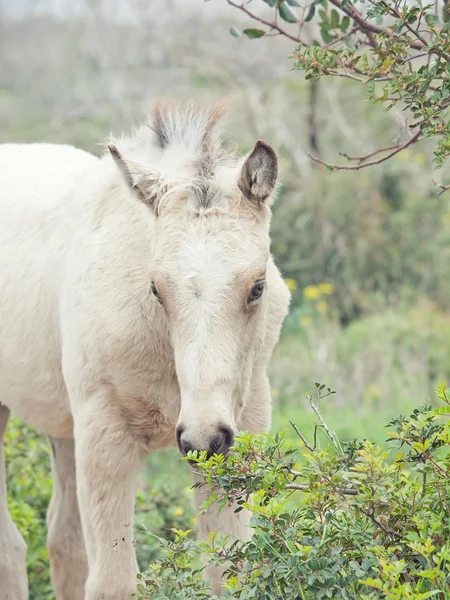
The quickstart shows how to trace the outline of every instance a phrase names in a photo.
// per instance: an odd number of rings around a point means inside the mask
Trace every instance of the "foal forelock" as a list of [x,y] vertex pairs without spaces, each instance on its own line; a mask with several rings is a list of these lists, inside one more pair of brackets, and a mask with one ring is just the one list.
[[[175,192],[182,189],[188,192],[190,198],[189,209],[200,212],[207,209],[224,206],[227,173],[238,165],[239,157],[235,149],[226,143],[219,127],[219,123],[224,111],[222,104],[208,107],[192,102],[180,104],[172,102],[159,101],[154,104],[149,122],[137,129],[131,137],[113,143],[120,146],[126,157],[143,169],[148,168],[148,180],[152,181],[152,173],[159,172],[166,182],[168,192]],[[174,193],[169,193],[168,197],[163,200],[158,210],[173,206]]]

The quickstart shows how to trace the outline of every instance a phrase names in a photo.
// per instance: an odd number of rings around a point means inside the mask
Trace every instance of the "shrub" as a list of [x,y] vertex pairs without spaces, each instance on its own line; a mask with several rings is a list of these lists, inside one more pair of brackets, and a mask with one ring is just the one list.
[[368,440],[355,440],[342,444],[320,415],[320,404],[332,391],[316,384],[315,399],[307,398],[318,419],[312,440],[308,441],[294,424],[302,449],[286,441],[283,434],[272,436],[240,435],[232,452],[226,457],[189,456],[206,478],[204,484],[214,493],[204,507],[215,501],[222,506],[231,501],[235,502],[238,510],[249,508],[255,532],[249,543],[234,542],[227,548],[224,540],[211,539],[208,544],[192,541],[186,532],[175,531],[175,542],[164,542],[165,556],[142,575],[137,599],[184,599],[207,596],[207,590],[201,579],[200,555],[221,564],[227,561],[225,597],[261,600],[280,598],[286,600],[303,599],[424,600],[431,597],[442,600],[450,595],[450,390],[441,384],[436,392],[440,405],[417,408],[409,417],[401,416],[387,424],[387,440],[398,449],[393,455]]

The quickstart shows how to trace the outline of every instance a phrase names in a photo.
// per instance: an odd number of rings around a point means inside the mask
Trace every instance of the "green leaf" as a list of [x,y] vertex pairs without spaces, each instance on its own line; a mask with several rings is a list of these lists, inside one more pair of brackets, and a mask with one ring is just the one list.
[[231,28],[230,26],[229,33],[234,37],[240,37],[241,35],[241,33],[236,27],[232,26]]
[[266,34],[266,32],[262,30],[251,28],[247,28],[249,29],[244,29],[243,32],[249,39],[256,39],[262,37]]
[[336,9],[333,8],[331,12],[331,17],[330,21],[331,23],[331,27],[334,28],[338,27],[339,23],[339,14]]
[[290,23],[298,23],[298,19],[286,3],[281,3],[278,8],[279,12],[280,15],[282,19]]
[[296,1],[298,0],[285,0],[288,5],[296,7],[300,7],[300,4]]
[[346,33],[350,24],[350,18],[346,15],[345,15],[342,20],[341,23],[340,28],[343,33]]
[[276,4],[278,0],[263,0],[265,3],[271,7],[274,7]]
[[311,21],[315,15],[315,9],[316,11],[315,3],[313,3],[310,7],[308,12],[304,20],[307,22]]

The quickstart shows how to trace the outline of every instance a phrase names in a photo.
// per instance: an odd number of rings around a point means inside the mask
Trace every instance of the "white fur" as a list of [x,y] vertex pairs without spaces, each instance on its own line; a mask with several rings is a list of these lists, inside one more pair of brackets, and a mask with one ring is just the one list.
[[[265,370],[289,304],[289,294],[269,254],[268,228],[270,213],[266,203],[256,206],[243,197],[237,186],[241,160],[217,166],[215,182],[222,196],[215,206],[199,208],[190,180],[195,176],[195,165],[204,150],[199,147],[208,124],[205,118],[189,128],[195,113],[184,113],[177,126],[177,112],[170,117],[171,145],[166,151],[157,147],[152,133],[141,130],[134,139],[116,143],[127,160],[158,174],[158,210],[137,199],[109,154],[100,159],[69,146],[43,145],[0,145],[0,403],[52,438],[55,489],[49,513],[49,543],[53,582],[58,600],[123,600],[132,596],[137,568],[133,543],[134,478],[141,458],[154,449],[175,444],[175,426],[182,425],[195,447],[204,448],[220,423],[236,430],[266,431],[270,425],[270,393]],[[0,573],[6,573],[0,587],[0,600],[24,600],[27,596],[23,568],[25,547],[9,517],[0,486],[0,521],[8,524],[0,529]],[[230,511],[224,516],[212,512],[200,518],[200,531],[219,530],[244,537],[248,516]],[[255,278],[266,275],[267,286],[259,305],[249,308],[245,302]],[[3,549],[13,542],[17,558],[6,561]],[[153,280],[164,302],[163,308],[150,292]],[[214,590],[219,591],[217,575],[212,571]]]

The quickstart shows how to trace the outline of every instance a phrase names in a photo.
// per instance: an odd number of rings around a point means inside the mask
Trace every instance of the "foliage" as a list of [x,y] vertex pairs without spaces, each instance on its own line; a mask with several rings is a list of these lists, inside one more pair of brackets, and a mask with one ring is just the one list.
[[[357,169],[383,161],[422,138],[435,136],[437,140],[434,158],[435,163],[439,168],[450,154],[450,125],[448,120],[450,103],[450,21],[447,2],[441,14],[431,5],[418,0],[408,3],[397,0],[368,0],[367,10],[354,0],[315,0],[304,6],[285,0],[264,0],[265,4],[275,9],[275,18],[269,22],[248,9],[246,4],[227,0],[229,4],[241,9],[254,20],[266,26],[263,30],[245,29],[243,33],[252,39],[269,35],[282,35],[299,44],[293,54],[294,68],[304,72],[308,80],[316,80],[324,76],[348,78],[365,86],[370,101],[382,104],[386,111],[396,106],[407,114],[400,135],[407,133],[406,139],[358,157],[347,157],[351,165],[326,165],[331,169]],[[282,22],[298,24],[298,33],[293,33]],[[316,28],[308,27],[308,23],[314,20]]]
[[[301,390],[306,388],[311,380],[320,379],[326,371],[326,383],[338,391],[335,397],[323,406],[326,419],[334,419],[333,413],[340,411],[336,428],[344,439],[356,436],[373,436],[378,443],[382,443],[381,424],[392,418],[398,411],[410,411],[414,406],[427,400],[431,388],[450,376],[450,319],[448,314],[423,301],[411,308],[404,306],[361,317],[344,326],[340,323],[332,306],[333,296],[322,296],[317,300],[304,300],[298,308],[293,308],[287,321],[284,336],[272,359],[270,369],[272,392],[276,406],[273,414],[275,431],[284,428],[288,418],[304,422],[305,403],[301,401]],[[317,305],[326,301],[329,307],[326,314],[318,310]]]
[[[206,461],[206,455],[189,455],[206,478],[204,485],[213,493],[203,508],[216,501],[220,507],[231,500],[239,510],[246,508],[251,511],[254,536],[248,544],[235,541],[226,547],[224,540],[211,540],[210,545],[194,543],[185,533],[177,531],[175,543],[166,544],[167,554],[142,575],[138,598],[183,598],[204,597],[206,592],[200,578],[199,555],[221,564],[227,561],[225,597],[257,600],[282,599],[405,600],[446,599],[450,592],[450,391],[443,383],[437,390],[440,406],[424,406],[387,424],[387,437],[397,450],[393,456],[369,440],[355,440],[342,444],[320,415],[320,403],[333,392],[316,383],[315,398],[307,398],[318,419],[313,437],[310,441],[296,428],[302,444],[301,451],[285,440],[283,435],[267,436],[241,435],[229,457],[215,456]],[[328,444],[320,447],[318,429],[326,433]]]
[[303,293],[307,285],[333,284],[334,292],[330,300],[345,323],[361,315],[382,310],[387,306],[399,306],[403,303],[414,304],[419,296],[426,296],[443,308],[450,308],[450,280],[445,275],[450,258],[450,208],[443,196],[431,195],[426,188],[427,168],[425,156],[406,150],[377,171],[364,171],[350,175],[345,172],[334,173],[332,185],[328,185],[318,177],[305,181],[299,178],[286,181],[275,207],[272,228],[274,255],[285,276],[295,281],[298,290],[294,291],[293,304],[298,307],[304,300]]
[[30,583],[30,600],[50,600],[53,596],[49,578],[48,554],[46,548],[46,526],[45,522],[47,507],[51,496],[52,484],[50,472],[49,449],[44,438],[14,416],[9,423],[5,438],[6,479],[8,496],[8,507],[13,520],[27,543],[27,565]]

